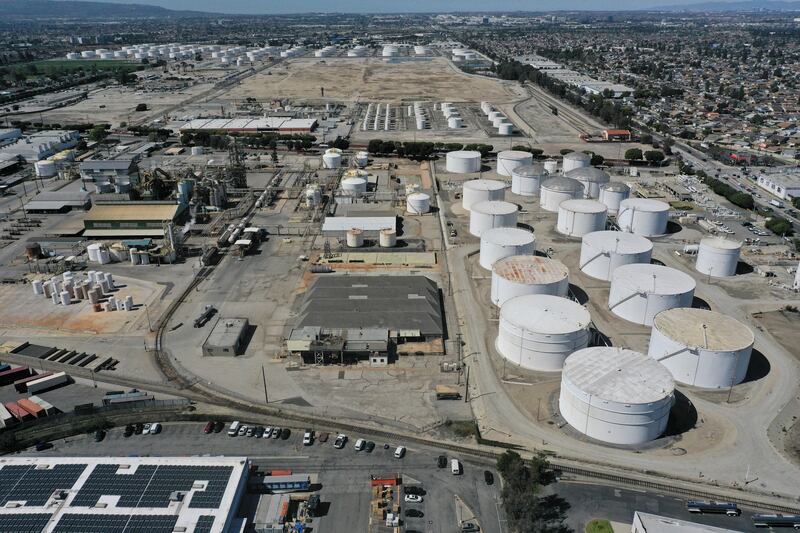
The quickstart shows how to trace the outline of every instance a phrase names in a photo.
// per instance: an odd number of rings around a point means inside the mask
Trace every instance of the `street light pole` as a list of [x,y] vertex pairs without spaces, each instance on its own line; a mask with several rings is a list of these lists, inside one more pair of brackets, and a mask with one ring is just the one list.
[[153,330],[152,325],[149,314],[149,309],[147,304],[144,304],[147,319],[148,323],[149,331],[152,332]]

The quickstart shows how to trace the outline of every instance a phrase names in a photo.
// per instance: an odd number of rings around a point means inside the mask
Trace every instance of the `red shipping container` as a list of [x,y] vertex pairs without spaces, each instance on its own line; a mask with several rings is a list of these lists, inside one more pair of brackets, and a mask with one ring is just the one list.
[[269,475],[274,476],[283,476],[292,475],[292,470],[290,469],[277,469],[275,470],[271,470],[269,474]]
[[6,385],[23,378],[29,376],[31,372],[28,367],[23,366],[19,367],[0,372],[0,385]]
[[16,381],[13,383],[15,388],[18,392],[22,393],[27,391],[27,383],[34,380],[51,375],[53,372],[45,372],[41,374],[35,374]]
[[29,413],[33,416],[37,418],[46,416],[45,410],[42,407],[28,399],[21,399],[16,402],[20,407]]
[[15,402],[7,402],[3,404],[9,412],[19,421],[32,420],[34,417]]

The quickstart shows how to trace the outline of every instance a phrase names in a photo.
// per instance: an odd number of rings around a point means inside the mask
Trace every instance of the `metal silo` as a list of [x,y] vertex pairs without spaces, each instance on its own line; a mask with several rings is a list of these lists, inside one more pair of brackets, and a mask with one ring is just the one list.
[[462,207],[469,211],[474,204],[486,201],[503,200],[505,193],[506,183],[497,180],[481,179],[476,179],[464,182],[462,188]]
[[515,150],[505,150],[507,151],[502,151],[497,154],[497,174],[504,176],[511,176],[514,169],[521,166],[532,165],[533,157],[530,152]]
[[730,277],[736,274],[742,243],[738,241],[729,240],[722,237],[705,237],[700,242],[695,267],[698,272],[714,277]]
[[599,199],[600,190],[601,186],[611,181],[608,173],[594,167],[581,167],[564,173],[565,177],[575,179],[584,185],[584,193],[586,198],[595,199]]
[[480,171],[481,167],[481,153],[477,151],[451,151],[446,154],[446,168],[447,172],[456,173],[475,173]]
[[617,222],[621,230],[649,237],[659,236],[666,234],[670,205],[658,200],[639,198],[628,198],[620,203]]
[[575,199],[561,202],[558,208],[558,215],[556,228],[559,233],[569,236],[576,237],[582,237],[588,233],[605,230],[607,215],[607,209],[605,205],[595,200],[583,199]]
[[584,189],[582,184],[576,180],[570,178],[560,177],[554,177],[546,180],[540,185],[540,205],[544,210],[552,212],[557,212],[559,206],[563,201],[582,198],[584,193]]
[[630,187],[624,183],[620,182],[609,182],[601,185],[598,199],[608,207],[608,213],[611,215],[616,215],[619,210],[620,203],[629,197],[630,193]]
[[575,169],[589,166],[591,161],[591,156],[581,152],[570,152],[563,156],[562,165],[562,172],[565,174],[570,171]]
[[524,196],[539,196],[539,188],[542,180],[546,179],[548,174],[545,170],[543,165],[539,164],[517,166],[512,172],[512,182],[511,189],[512,193]]

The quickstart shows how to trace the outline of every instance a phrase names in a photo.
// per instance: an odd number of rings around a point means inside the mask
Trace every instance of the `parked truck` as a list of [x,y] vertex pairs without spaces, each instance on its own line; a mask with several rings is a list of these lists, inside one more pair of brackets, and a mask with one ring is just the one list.
[[69,382],[69,376],[64,372],[59,372],[27,383],[28,392],[32,394],[45,391],[60,386]]

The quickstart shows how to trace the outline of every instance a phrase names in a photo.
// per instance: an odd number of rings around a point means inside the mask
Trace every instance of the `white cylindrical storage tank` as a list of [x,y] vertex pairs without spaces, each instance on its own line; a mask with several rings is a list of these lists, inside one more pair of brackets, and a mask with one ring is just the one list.
[[621,230],[649,237],[664,235],[667,229],[668,216],[670,208],[669,204],[658,200],[638,198],[628,198],[620,203],[619,211],[617,217],[617,222]]
[[495,262],[492,268],[491,289],[491,301],[500,308],[507,301],[518,296],[537,294],[544,294],[561,297],[566,297],[569,291],[568,268],[558,260],[532,255],[517,255],[503,258]]
[[100,251],[103,247],[103,245],[99,243],[93,243],[87,246],[87,250],[88,258],[90,262],[100,262]]
[[357,228],[353,228],[348,230],[346,236],[346,241],[347,247],[352,248],[356,248],[364,246],[364,239],[363,230]]
[[42,160],[40,161],[36,161],[34,164],[36,176],[42,178],[50,178],[55,176],[58,174],[58,170],[54,161],[48,160]]
[[618,267],[612,273],[608,305],[611,311],[621,318],[636,323],[651,326],[656,315],[665,310],[680,307],[691,307],[696,283],[689,275],[670,267],[650,264],[631,264]]
[[609,214],[614,215],[618,214],[620,203],[624,200],[628,198],[630,194],[630,188],[627,184],[620,182],[609,182],[601,185],[598,199],[607,206]]
[[469,230],[472,235],[479,237],[483,231],[493,228],[498,228],[515,227],[517,222],[518,214],[518,206],[512,203],[499,200],[480,202],[472,205],[470,212],[470,221]]
[[493,123],[494,121],[495,120],[499,118],[504,117],[503,113],[499,112],[500,111],[493,110],[488,113],[487,117],[489,121]]
[[518,150],[505,150],[507,151],[502,151],[497,154],[497,174],[505,176],[511,176],[514,169],[521,166],[531,165],[533,161],[533,157],[532,153]]
[[357,166],[362,168],[366,166],[368,163],[369,156],[368,152],[361,151],[356,153],[355,158],[355,162]]
[[123,303],[124,309],[126,311],[131,311],[133,308],[133,297],[129,295],[127,296],[126,296]]
[[559,206],[563,201],[582,198],[584,193],[583,185],[576,180],[563,177],[554,177],[548,179],[541,183],[540,190],[540,205],[544,210],[552,212],[557,212]]
[[503,200],[505,193],[506,183],[497,180],[481,179],[477,179],[464,182],[462,188],[462,207],[466,210],[470,210],[474,204],[486,201]]
[[51,295],[51,300],[54,305],[59,305],[60,303],[60,291],[54,290]]
[[340,168],[342,156],[339,153],[333,152],[323,154],[322,159],[323,163],[323,167],[327,169],[333,169]]
[[594,167],[581,167],[565,173],[565,177],[576,179],[584,185],[584,194],[586,198],[595,199],[599,198],[601,184],[602,185],[610,182],[610,177],[608,173]]
[[397,235],[395,230],[391,229],[382,229],[379,234],[379,246],[385,248],[392,247],[396,246]]
[[550,174],[555,174],[557,171],[558,165],[556,160],[550,159],[546,159],[543,164],[546,171]]
[[138,250],[135,248],[130,248],[129,252],[130,254],[130,261],[132,265],[138,265],[140,261],[140,256],[139,258]]
[[111,262],[110,254],[108,250],[104,245],[103,247],[101,247],[98,253],[98,262],[101,264],[107,264]]
[[38,295],[43,295],[44,293],[44,282],[41,280],[34,280],[32,283],[33,294]]
[[615,231],[598,231],[584,235],[582,239],[579,267],[586,275],[600,280],[610,281],[613,271],[620,266],[631,264],[650,264],[653,246],[651,241],[645,237],[633,234]]
[[108,284],[109,288],[113,290],[114,289],[114,285],[113,276],[111,273],[104,273],[103,278]]
[[562,165],[562,172],[566,174],[568,172],[578,168],[589,167],[591,160],[591,156],[581,152],[570,152],[563,156]]
[[492,120],[492,126],[498,129],[500,125],[510,123],[509,119],[504,115],[500,115]]
[[481,153],[477,151],[469,151],[459,150],[446,153],[446,171],[452,173],[475,173],[480,171],[481,167]]
[[698,272],[714,277],[730,277],[736,274],[742,243],[738,241],[729,240],[722,237],[707,237],[700,240],[695,267]]
[[511,189],[512,193],[524,196],[537,196],[539,193],[539,189],[541,182],[547,175],[543,165],[538,164],[519,166],[513,169],[512,174],[512,182]]
[[71,301],[71,297],[70,292],[69,292],[65,290],[59,293],[59,298],[61,305],[67,306],[70,305]]
[[514,131],[513,124],[509,123],[502,123],[497,126],[499,135],[508,136],[513,135]]
[[407,198],[406,209],[409,214],[424,214],[430,212],[430,197],[427,193],[416,192],[411,194]]
[[545,294],[519,296],[506,301],[500,309],[498,333],[495,346],[502,357],[526,369],[537,371],[560,371],[569,355],[575,351],[585,348],[589,341],[590,314],[583,306],[569,299]]
[[676,308],[659,313],[654,320],[648,354],[667,368],[677,382],[704,388],[723,388],[741,383],[746,377],[754,341],[754,334],[748,327],[732,317],[709,310],[689,308]]
[[510,256],[523,255],[532,255],[535,251],[535,234],[525,229],[510,227],[494,228],[485,230],[481,233],[479,264],[487,270],[491,270],[496,261]]
[[448,119],[448,128],[453,129],[458,129],[462,127],[462,121],[461,117],[451,116]]
[[587,199],[575,199],[561,202],[558,208],[558,215],[556,228],[558,232],[568,236],[577,237],[581,237],[589,233],[605,230],[607,215],[607,207],[599,201]]
[[204,151],[204,147],[200,146],[193,146],[195,147],[191,147],[190,153],[194,156],[199,155],[203,155]]
[[342,191],[344,191],[355,194],[362,194],[366,193],[367,189],[367,180],[363,178],[359,177],[347,177],[341,180],[341,187]]
[[674,381],[668,370],[651,358],[641,353],[626,349],[610,347],[592,347],[575,352],[567,358],[563,368],[559,401],[560,414],[570,426],[589,437],[605,442],[622,445],[634,445],[645,444],[661,436],[666,429],[671,408],[674,403]]

